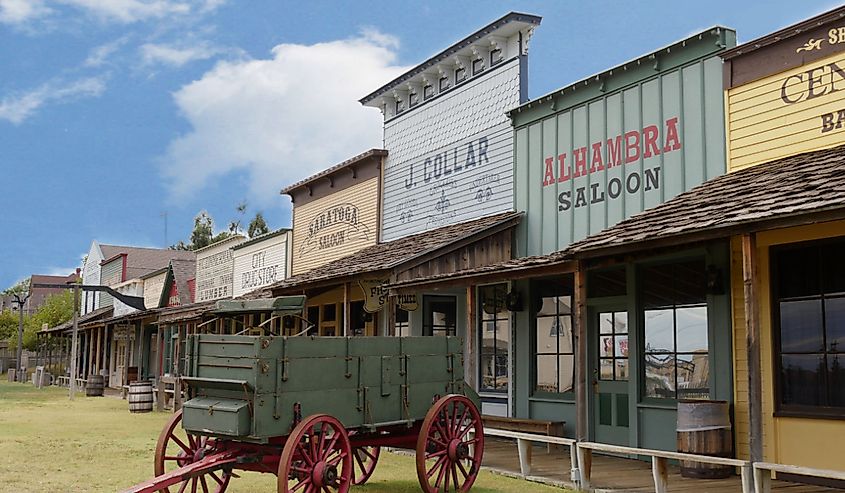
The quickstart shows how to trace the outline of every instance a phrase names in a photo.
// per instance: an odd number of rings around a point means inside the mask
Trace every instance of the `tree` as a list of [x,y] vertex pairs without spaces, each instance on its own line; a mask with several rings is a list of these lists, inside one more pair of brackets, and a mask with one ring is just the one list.
[[[5,310],[0,313],[0,340],[10,340],[10,342],[14,335],[16,337],[19,322],[17,313],[10,310]],[[16,346],[16,338],[14,343]]]
[[8,288],[1,293],[4,295],[8,295],[25,293],[29,291],[30,283],[30,278],[26,278],[17,282],[13,286]]
[[214,225],[213,220],[206,210],[202,210],[195,218],[194,228],[191,235],[191,250],[196,250],[204,247],[214,242],[213,239],[213,233]]
[[248,234],[250,238],[254,238],[261,235],[268,233],[270,230],[265,221],[261,212],[257,212],[254,218],[250,222],[248,226]]
[[231,235],[235,235],[240,234],[241,223],[246,212],[247,206],[247,202],[244,200],[239,203],[236,208],[236,211],[239,217],[229,223],[229,231]]
[[[36,333],[41,330],[45,323],[49,327],[54,327],[70,320],[73,315],[73,290],[66,290],[59,294],[50,295],[34,314],[24,317],[24,326],[23,343],[24,349],[35,350],[37,342]],[[17,347],[18,314],[7,310],[0,314],[0,338],[7,339],[11,347]]]

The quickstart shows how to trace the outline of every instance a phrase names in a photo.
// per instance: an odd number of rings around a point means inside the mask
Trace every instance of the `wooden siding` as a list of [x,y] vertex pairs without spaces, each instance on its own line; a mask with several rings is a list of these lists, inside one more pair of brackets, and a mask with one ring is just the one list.
[[154,276],[146,278],[144,282],[144,287],[143,291],[145,308],[149,309],[154,308],[158,308],[161,300],[162,291],[164,290],[164,285],[167,275],[167,271],[166,271]]
[[[300,274],[355,252],[376,243],[378,223],[378,198],[379,178],[373,178],[364,182],[345,189],[321,199],[313,201],[301,206],[294,204],[293,217],[293,230],[292,275]],[[348,206],[354,209],[355,220],[334,222],[330,224],[312,228],[312,222],[322,214],[333,217],[332,212],[335,208],[347,210]]]
[[508,229],[448,253],[444,254],[401,272],[397,274],[396,281],[400,281],[476,268],[494,263],[510,260],[512,251],[512,230]]
[[225,240],[204,248],[197,252],[196,261],[196,302],[201,302],[232,297],[233,277],[233,255],[232,248],[246,240],[245,236]]
[[[774,245],[814,240],[842,235],[845,230],[845,221],[835,221],[820,224],[775,230],[759,233],[757,241],[759,269],[758,277],[761,336],[760,340],[762,376],[763,452],[765,461],[826,469],[841,469],[841,457],[845,456],[845,440],[830,438],[843,436],[843,424],[840,420],[775,417],[775,395],[773,329],[769,267],[769,248]],[[745,322],[744,318],[741,247],[739,237],[734,237],[731,246],[731,287],[733,318],[733,339],[735,383],[734,387],[735,427],[734,431],[737,457],[747,459],[749,455],[748,430],[748,383]]]
[[[100,277],[100,285],[107,286],[113,286],[122,282],[124,256],[118,256],[117,258],[101,266]],[[98,307],[102,307],[113,306],[113,296],[105,291],[100,294],[100,299]]]
[[[845,53],[839,53],[831,57],[728,90],[726,95],[727,105],[727,127],[729,170],[731,171],[804,152],[826,148],[841,144],[845,138],[845,126],[822,132],[822,114],[833,113],[835,125],[837,113],[845,108],[845,79],[823,68],[832,63],[845,69]],[[817,82],[813,91],[820,96],[807,99],[809,71],[813,71],[814,78]],[[785,83],[787,99],[802,99],[798,102],[790,104],[781,98]],[[830,84],[834,85],[835,91],[830,90]],[[798,81],[798,77],[803,77],[803,83]]]

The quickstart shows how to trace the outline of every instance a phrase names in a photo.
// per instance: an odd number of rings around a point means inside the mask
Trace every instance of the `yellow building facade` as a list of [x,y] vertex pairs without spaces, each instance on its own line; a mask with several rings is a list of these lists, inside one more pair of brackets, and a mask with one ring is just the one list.
[[[843,470],[845,461],[845,371],[840,370],[839,361],[845,366],[845,276],[841,258],[845,256],[845,220],[817,220],[798,226],[754,231],[757,268],[753,278],[759,329],[761,395],[762,461],[824,469]],[[724,69],[728,171],[734,172],[789,157],[845,144],[845,8],[840,8],[725,52]],[[748,336],[741,236],[731,240],[731,275],[736,453],[741,458],[752,457],[750,442],[751,429]]]

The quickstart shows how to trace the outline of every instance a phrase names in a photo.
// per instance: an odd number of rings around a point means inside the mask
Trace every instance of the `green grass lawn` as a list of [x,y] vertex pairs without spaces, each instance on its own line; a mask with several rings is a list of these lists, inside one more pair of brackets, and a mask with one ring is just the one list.
[[[112,492],[119,491],[152,476],[154,448],[159,433],[170,413],[129,414],[126,401],[114,398],[87,398],[80,393],[72,403],[68,400],[67,389],[54,388],[36,389],[30,384],[7,383],[4,375],[0,384],[0,492],[16,493],[77,492]],[[352,491],[383,493],[419,492],[413,457],[384,453],[370,482]],[[483,471],[473,489],[473,493],[509,492],[530,493],[561,492],[561,489],[509,478]],[[240,493],[276,492],[276,479],[274,475],[247,472],[233,480],[227,492]]]

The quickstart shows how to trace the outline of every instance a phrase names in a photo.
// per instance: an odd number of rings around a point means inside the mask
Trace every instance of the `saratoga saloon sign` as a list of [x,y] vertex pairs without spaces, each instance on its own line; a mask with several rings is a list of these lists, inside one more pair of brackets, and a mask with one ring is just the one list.
[[300,248],[300,256],[316,250],[325,250],[343,245],[347,240],[360,239],[368,240],[370,236],[369,228],[364,224],[359,222],[359,208],[351,203],[342,203],[328,208],[315,215],[308,227],[308,233]]

